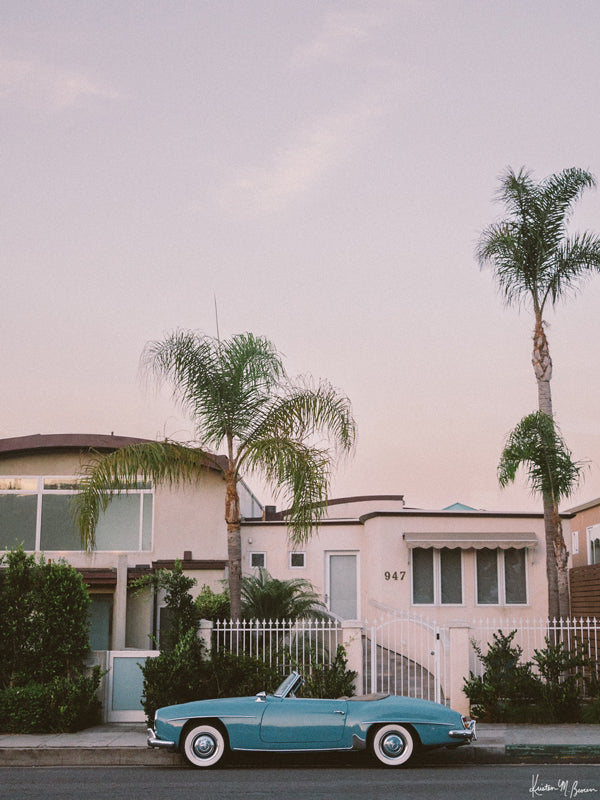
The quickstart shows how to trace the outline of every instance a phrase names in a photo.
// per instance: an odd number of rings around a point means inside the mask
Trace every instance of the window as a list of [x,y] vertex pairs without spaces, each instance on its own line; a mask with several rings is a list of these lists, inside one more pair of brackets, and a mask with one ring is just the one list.
[[443,548],[438,550],[433,548],[414,548],[412,552],[412,587],[413,604],[454,605],[462,605],[462,551],[458,549]]
[[484,605],[489,604],[496,605],[527,604],[526,567],[526,550],[513,548],[504,550],[484,548],[476,551],[477,603]]
[[[73,519],[70,507],[71,501],[77,490],[77,478],[39,477],[12,477],[0,478],[0,549],[8,549],[23,543],[24,549],[30,551],[70,551],[81,550],[80,536]],[[129,490],[114,496],[106,511],[100,513],[96,534],[96,551],[131,551],[150,550],[152,546],[153,493],[150,484],[140,483],[137,489]]]
[[600,563],[600,523],[587,528],[587,532],[589,548],[589,564],[595,564]]
[[289,564],[290,568],[304,568],[306,564],[305,563],[305,552],[289,552]]
[[266,552],[250,552],[250,568],[266,568]]

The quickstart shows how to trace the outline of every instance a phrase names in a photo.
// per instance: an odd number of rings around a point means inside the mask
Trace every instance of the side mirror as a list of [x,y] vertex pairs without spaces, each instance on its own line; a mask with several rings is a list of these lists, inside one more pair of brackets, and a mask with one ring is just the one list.
[[265,702],[266,695],[266,691],[262,691],[256,694],[256,702]]

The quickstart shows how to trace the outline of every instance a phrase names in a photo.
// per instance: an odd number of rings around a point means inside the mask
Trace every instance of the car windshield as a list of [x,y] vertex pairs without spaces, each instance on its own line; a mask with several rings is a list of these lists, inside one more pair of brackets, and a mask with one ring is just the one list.
[[288,693],[292,690],[294,686],[300,677],[298,673],[294,672],[287,676],[284,680],[279,686],[274,693],[274,697],[286,697]]

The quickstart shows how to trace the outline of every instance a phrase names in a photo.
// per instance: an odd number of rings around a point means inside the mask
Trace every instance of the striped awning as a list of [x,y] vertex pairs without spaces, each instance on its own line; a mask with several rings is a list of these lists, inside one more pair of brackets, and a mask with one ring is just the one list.
[[439,532],[413,532],[403,534],[403,538],[410,549],[417,548],[428,548],[432,547],[437,549],[448,548],[472,549],[495,548],[505,549],[516,548],[520,549],[536,547],[538,543],[536,535],[532,533],[472,533],[474,534]]

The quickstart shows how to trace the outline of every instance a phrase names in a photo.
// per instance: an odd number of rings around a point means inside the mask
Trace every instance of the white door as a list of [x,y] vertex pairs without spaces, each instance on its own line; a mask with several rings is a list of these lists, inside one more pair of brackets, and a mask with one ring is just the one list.
[[357,619],[359,610],[357,593],[358,585],[358,557],[356,553],[328,553],[326,566],[328,607],[331,612],[341,619]]

